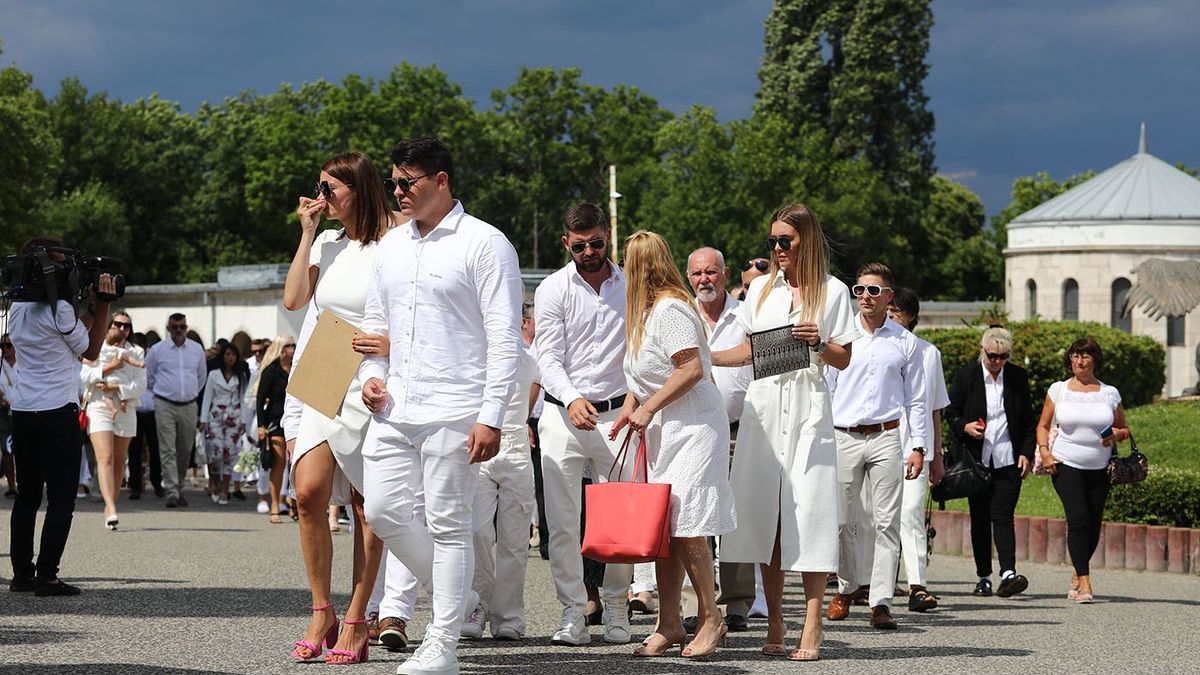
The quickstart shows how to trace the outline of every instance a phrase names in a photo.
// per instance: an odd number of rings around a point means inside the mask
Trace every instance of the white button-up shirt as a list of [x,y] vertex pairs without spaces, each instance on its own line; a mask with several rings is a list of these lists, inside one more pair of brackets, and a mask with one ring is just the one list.
[[[721,367],[712,369],[713,380],[722,394],[728,418],[731,423],[738,421],[742,411],[747,388],[753,379],[753,366],[745,366],[737,368]],[[737,312],[741,302],[726,291],[722,313],[715,326],[710,326],[706,318],[705,323],[708,334],[708,343],[711,351],[716,352],[740,346],[746,341],[746,334],[738,321]]]
[[193,402],[202,392],[207,380],[207,370],[204,350],[195,341],[185,338],[182,345],[177,346],[169,336],[151,347],[146,356],[146,368],[147,388],[154,395],[178,403]]
[[1014,463],[1013,447],[1008,430],[1007,417],[1004,408],[1003,394],[1004,388],[1004,377],[1002,368],[997,378],[993,379],[985,366],[981,363],[986,400],[987,415],[982,444],[981,460],[984,466],[996,468],[1008,466]]
[[626,381],[624,376],[626,288],[623,272],[610,262],[611,275],[602,282],[599,293],[577,272],[575,263],[571,262],[542,281],[535,294],[536,333],[534,342],[543,389],[566,406],[580,398],[596,402],[608,400],[626,393]]
[[856,322],[860,335],[853,343],[851,361],[845,370],[829,369],[827,378],[831,389],[834,425],[840,427],[879,424],[907,417],[908,438],[905,450],[923,448],[927,459],[932,459],[933,447],[928,441],[928,411],[924,370],[921,354],[914,335],[889,318],[874,332],[867,330],[860,313]]
[[522,287],[516,251],[498,229],[464,212],[457,200],[452,210],[423,238],[413,222],[397,227],[377,245],[369,282],[362,330],[369,333],[388,333],[390,341],[389,357],[367,356],[358,370],[361,382],[375,377],[385,381],[391,399],[381,416],[394,423],[424,424],[473,418],[478,422],[499,429],[517,387],[518,350],[522,349],[520,330]]
[[56,410],[66,405],[79,402],[79,386],[80,358],[89,346],[89,332],[78,319],[72,306],[62,299],[56,304],[57,316],[48,302],[14,302],[10,307],[8,316],[10,336],[20,369],[10,401],[12,410],[28,412]]

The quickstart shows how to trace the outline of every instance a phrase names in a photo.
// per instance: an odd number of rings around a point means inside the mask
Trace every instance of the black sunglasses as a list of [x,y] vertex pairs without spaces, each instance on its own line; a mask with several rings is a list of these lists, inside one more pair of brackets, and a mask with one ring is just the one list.
[[[319,198],[323,196],[328,199],[332,196],[333,188],[328,181],[318,181],[315,187],[314,198]],[[352,183],[345,183],[344,187],[353,187]]]
[[186,331],[188,327],[186,324],[176,324],[174,325],[168,325],[168,331]]
[[394,192],[398,186],[402,192],[408,193],[418,180],[433,175],[432,173],[427,173],[422,175],[410,178],[394,178],[388,177],[383,180],[384,186],[390,192]]
[[777,245],[781,250],[786,251],[790,250],[792,243],[791,237],[780,237],[770,236],[765,239],[767,248],[769,251],[773,251]]
[[580,241],[573,244],[570,247],[571,252],[575,254],[581,254],[589,247],[593,250],[598,252],[604,250],[607,244],[605,240],[601,238],[597,238],[589,241]]
[[891,287],[880,286],[875,284],[864,285],[860,284],[856,284],[851,289],[854,297],[860,297],[865,294],[871,297],[879,297],[884,290],[891,290]]
[[132,330],[132,322],[126,322],[113,320],[111,323],[112,326],[125,330]]
[[1005,361],[1009,359],[1010,355],[1009,353],[999,353],[985,352],[987,359],[994,360]]
[[[756,260],[747,260],[741,264],[741,271],[746,272],[752,267],[756,268],[759,271],[765,273],[769,268],[769,262],[763,259]],[[788,246],[790,246],[789,242]]]

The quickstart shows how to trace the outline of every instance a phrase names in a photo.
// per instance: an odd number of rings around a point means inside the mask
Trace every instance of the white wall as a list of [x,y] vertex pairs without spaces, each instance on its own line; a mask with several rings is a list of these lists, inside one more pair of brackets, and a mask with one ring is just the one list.
[[198,292],[135,295],[131,294],[115,305],[128,312],[133,320],[135,331],[145,332],[153,329],[162,337],[166,336],[165,326],[169,315],[176,312],[184,313],[188,319],[189,328],[196,331],[207,347],[217,338],[230,338],[239,331],[244,332],[252,338],[273,337],[284,334],[298,336],[304,315],[303,311],[290,312],[282,308],[282,289],[242,291],[217,290]]

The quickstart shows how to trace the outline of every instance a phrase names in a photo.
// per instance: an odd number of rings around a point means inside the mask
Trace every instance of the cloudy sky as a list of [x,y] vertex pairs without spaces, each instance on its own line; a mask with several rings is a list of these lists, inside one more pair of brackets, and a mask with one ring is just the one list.
[[[336,80],[350,72],[383,77],[398,62],[440,66],[480,105],[486,105],[490,91],[510,84],[521,66],[581,67],[589,84],[637,86],[677,113],[696,103],[714,108],[725,121],[750,115],[762,51],[762,26],[772,0],[610,0],[604,3],[563,0],[482,0],[317,2],[270,0],[207,0],[203,2],[44,0],[0,0],[1,67],[13,64],[35,75],[35,85],[53,97],[62,78],[75,75],[89,88],[129,101],[156,93],[193,111],[202,101],[217,101],[246,89],[269,92],[285,82],[296,84],[321,78]],[[927,89],[937,121],[936,139],[938,170],[974,188],[992,215],[1006,205],[1013,178],[1045,170],[1058,179],[1091,168],[1102,170],[1135,152],[1139,122],[1147,122],[1150,151],[1168,161],[1200,166],[1200,39],[1200,2],[1188,0],[935,0]]]

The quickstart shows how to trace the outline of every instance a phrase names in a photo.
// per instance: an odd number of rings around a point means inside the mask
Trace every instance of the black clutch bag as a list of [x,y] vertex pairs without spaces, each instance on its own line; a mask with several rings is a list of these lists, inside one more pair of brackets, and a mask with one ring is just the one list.
[[944,457],[945,471],[941,482],[930,491],[932,499],[943,503],[948,500],[972,497],[985,492],[991,487],[992,477],[989,471],[975,459],[972,453],[966,448],[959,446],[953,453],[949,453]]
[[1116,485],[1140,482],[1146,479],[1148,471],[1148,458],[1140,452],[1131,434],[1130,436],[1131,450],[1130,455],[1123,457],[1119,456],[1115,445],[1107,469],[1110,485]]

